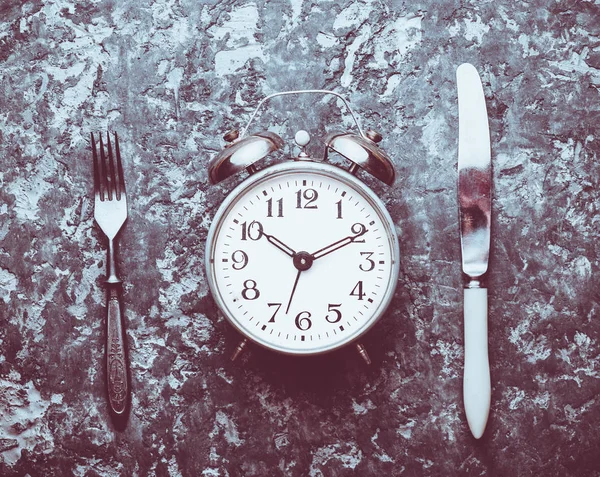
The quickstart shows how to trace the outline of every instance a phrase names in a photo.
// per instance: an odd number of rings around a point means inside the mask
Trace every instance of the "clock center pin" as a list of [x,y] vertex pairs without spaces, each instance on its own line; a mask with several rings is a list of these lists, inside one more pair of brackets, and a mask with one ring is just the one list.
[[309,252],[302,251],[295,254],[293,258],[293,263],[297,270],[301,271],[305,271],[311,268],[314,258]]

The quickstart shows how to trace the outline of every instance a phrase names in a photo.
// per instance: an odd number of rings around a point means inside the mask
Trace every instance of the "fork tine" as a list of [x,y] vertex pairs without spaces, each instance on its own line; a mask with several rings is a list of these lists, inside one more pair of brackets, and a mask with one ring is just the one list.
[[100,177],[101,179],[101,183],[104,188],[103,192],[102,200],[112,200],[112,194],[110,186],[107,159],[104,151],[104,147],[102,139],[102,135],[100,132],[99,137],[100,152],[101,164],[101,173]]
[[114,161],[113,152],[110,136],[110,134],[107,130],[107,143],[109,170],[109,176],[111,187],[111,191],[114,196],[116,200],[120,200],[120,191],[118,187],[117,179],[116,174],[116,169]]
[[94,191],[95,195],[100,195],[100,175],[99,168],[98,159],[95,141],[94,136],[92,131],[91,134],[91,140],[93,156],[93,160],[94,182]]
[[119,181],[120,190],[122,194],[125,194],[125,186],[123,170],[120,152],[118,137],[117,133],[115,131],[114,135],[115,139],[115,147],[117,166]]

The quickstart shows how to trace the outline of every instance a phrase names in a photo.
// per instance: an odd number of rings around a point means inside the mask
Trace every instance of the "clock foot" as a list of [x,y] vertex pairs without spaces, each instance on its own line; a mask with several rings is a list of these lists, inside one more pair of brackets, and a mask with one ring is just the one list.
[[359,166],[355,163],[353,162],[348,169],[348,172],[356,176],[358,175]]
[[365,348],[362,344],[358,343],[357,342],[356,347],[358,352],[365,362],[369,365],[371,364],[371,361],[369,356]]
[[246,167],[246,171],[247,171],[249,175],[252,175],[258,171],[257,167],[252,164]]
[[231,357],[232,362],[236,360],[245,348],[247,344],[248,340],[247,339],[243,339],[238,345],[235,350]]

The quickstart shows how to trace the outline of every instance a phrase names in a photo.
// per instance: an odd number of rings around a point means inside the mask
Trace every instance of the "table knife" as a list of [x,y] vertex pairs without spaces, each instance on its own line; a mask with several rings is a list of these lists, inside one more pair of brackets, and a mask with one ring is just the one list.
[[491,215],[491,189],[492,185],[490,140],[488,119],[484,94],[479,74],[473,65],[466,63],[457,67],[458,110],[459,116],[458,169],[458,195],[462,260],[462,269],[467,279],[464,291],[464,365],[463,398],[467,421],[472,434],[477,439],[481,437],[485,429],[489,413],[491,398],[491,388],[488,353],[488,293],[482,278],[487,271],[490,247]]

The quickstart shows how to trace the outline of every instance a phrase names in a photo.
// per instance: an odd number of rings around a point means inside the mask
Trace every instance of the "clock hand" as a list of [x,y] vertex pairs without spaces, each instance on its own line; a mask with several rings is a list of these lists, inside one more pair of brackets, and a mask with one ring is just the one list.
[[293,297],[295,293],[298,282],[302,271],[305,271],[311,268],[313,261],[312,255],[304,251],[297,252],[299,253],[294,253],[293,258],[293,263],[298,271],[295,280],[288,303],[285,314],[286,312],[286,315],[289,311]]
[[296,289],[302,270],[300,269],[297,274],[295,280],[291,293],[286,310],[286,315],[289,311],[290,307],[293,297],[295,293]]
[[272,235],[263,232],[262,235],[264,235],[267,239],[267,241],[274,245],[279,249],[291,257],[293,257],[296,253],[295,251],[285,244],[283,242]]
[[312,255],[313,261],[324,256],[349,244],[353,242],[358,238],[363,235],[369,230],[363,225],[358,223],[353,225],[351,230],[354,231],[356,225],[358,225],[361,230],[353,235],[348,236],[329,245],[313,253]]

